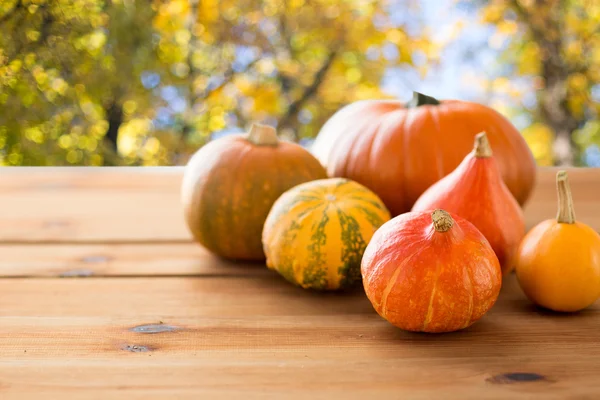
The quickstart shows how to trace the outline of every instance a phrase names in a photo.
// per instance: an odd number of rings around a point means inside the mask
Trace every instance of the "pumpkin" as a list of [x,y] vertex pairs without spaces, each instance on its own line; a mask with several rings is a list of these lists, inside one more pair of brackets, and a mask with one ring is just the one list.
[[459,215],[474,224],[490,243],[498,258],[504,274],[511,272],[514,266],[514,256],[521,241],[525,234],[525,224],[522,210],[506,186],[501,177],[485,132],[476,135],[474,148],[456,169],[426,190],[416,202],[412,209],[414,211],[424,211],[440,208]]
[[228,259],[251,260],[264,260],[261,238],[262,229],[269,211],[276,199],[288,189],[301,183],[326,177],[326,172],[319,162],[305,149],[299,145],[279,140],[273,127],[255,124],[246,135],[230,135],[210,142],[198,150],[191,158],[185,169],[181,192],[186,223],[196,241],[215,254]]
[[363,184],[378,194],[394,215],[409,211],[417,199],[426,189],[456,168],[471,148],[475,134],[483,131],[487,132],[502,176],[508,188],[522,206],[529,196],[535,181],[535,162],[531,152],[522,136],[508,120],[493,109],[480,104],[456,100],[439,101],[431,97],[416,93],[413,101],[406,105],[397,100],[363,100],[346,106],[337,112],[324,124],[311,149],[314,155],[326,166],[329,176],[345,177]]
[[339,178],[333,178],[313,181],[299,185],[286,192],[275,202],[265,224],[262,237],[268,268],[276,271],[291,283],[307,289],[326,290],[344,289],[361,280],[360,263],[364,250],[376,230],[390,218],[390,214],[379,197],[363,186],[350,180]]
[[376,232],[364,253],[361,269],[365,291],[375,310],[390,323],[404,330],[435,333],[454,331],[466,328],[482,317],[494,304],[499,294],[502,278],[499,262],[489,243],[474,225],[461,217],[439,209],[429,212],[409,212],[396,217],[386,223]]
[[571,192],[566,171],[558,171],[557,176],[557,186],[559,202],[559,210],[556,218],[543,221],[530,230],[523,240],[517,253],[516,270],[517,279],[525,295],[535,304],[557,312],[576,312],[589,306],[600,297],[600,235],[589,226],[576,220]]

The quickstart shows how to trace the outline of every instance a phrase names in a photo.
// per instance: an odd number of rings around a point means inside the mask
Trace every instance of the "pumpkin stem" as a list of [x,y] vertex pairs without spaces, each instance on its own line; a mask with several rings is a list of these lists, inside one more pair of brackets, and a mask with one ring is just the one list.
[[438,100],[433,97],[425,95],[421,93],[417,92],[413,92],[413,98],[407,103],[405,105],[406,108],[413,108],[418,107],[424,105],[439,105],[440,103]]
[[454,221],[448,212],[440,209],[437,209],[433,211],[431,215],[434,227],[437,232],[445,232],[452,228]]
[[573,202],[567,172],[562,170],[557,173],[557,179],[558,205],[557,222],[571,224],[575,223],[575,215]]
[[490,146],[489,141],[485,132],[481,132],[475,136],[474,149],[474,153],[475,157],[480,158],[488,158],[492,156],[492,151]]
[[251,128],[246,137],[247,140],[256,145],[261,146],[277,146],[279,142],[276,131],[273,127],[256,123],[254,123]]

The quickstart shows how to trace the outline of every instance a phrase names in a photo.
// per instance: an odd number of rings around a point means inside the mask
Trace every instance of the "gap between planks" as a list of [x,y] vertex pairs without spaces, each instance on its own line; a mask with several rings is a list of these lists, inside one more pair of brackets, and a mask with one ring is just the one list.
[[[258,277],[254,279],[138,279],[132,282],[109,278],[97,280],[57,280],[51,286],[43,280],[29,279],[0,282],[3,304],[0,315],[0,396],[4,400],[7,392],[33,399],[50,392],[55,398],[61,392],[94,394],[98,397],[121,388],[120,394],[146,390],[150,393],[159,385],[172,396],[181,387],[232,394],[236,387],[263,393],[273,390],[282,395],[287,392],[307,395],[306,388],[318,389],[337,398],[349,398],[343,394],[361,392],[363,398],[379,397],[386,398],[433,398],[443,390],[446,398],[530,398],[535,394],[548,398],[565,398],[577,394],[591,399],[600,388],[596,375],[600,354],[598,307],[570,317],[535,311],[524,298],[512,276],[507,279],[498,302],[485,317],[461,333],[440,335],[407,333],[395,328],[379,317],[360,290],[353,293],[318,294],[294,287],[280,278]],[[519,382],[520,376],[534,381]]]

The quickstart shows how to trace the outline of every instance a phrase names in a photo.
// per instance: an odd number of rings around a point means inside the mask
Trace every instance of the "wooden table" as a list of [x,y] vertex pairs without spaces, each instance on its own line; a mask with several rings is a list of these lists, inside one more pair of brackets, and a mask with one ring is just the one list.
[[[178,200],[182,168],[111,169],[27,168],[0,169],[0,399],[80,398],[175,399],[281,399],[300,398],[323,399],[467,399],[543,398],[548,399],[600,399],[600,303],[576,315],[557,315],[534,308],[525,298],[512,275],[506,279],[499,301],[489,314],[466,331],[442,335],[410,334],[394,328],[376,314],[361,289],[341,294],[318,294],[293,287],[263,265],[234,265],[218,260],[191,242]],[[578,218],[600,230],[600,170],[571,170],[570,175]],[[537,188],[526,211],[528,225],[555,215],[554,170],[540,170]]]

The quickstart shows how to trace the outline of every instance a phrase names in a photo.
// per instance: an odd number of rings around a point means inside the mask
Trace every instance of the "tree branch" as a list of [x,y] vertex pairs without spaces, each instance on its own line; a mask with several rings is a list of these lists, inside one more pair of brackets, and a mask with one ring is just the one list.
[[41,27],[40,28],[40,37],[38,38],[38,42],[42,44],[46,44],[47,40],[50,35],[50,31],[55,20],[54,16],[52,15],[51,10],[48,10],[48,12],[44,14]]
[[511,0],[512,7],[515,11],[521,18],[523,21],[527,21],[529,27],[532,35],[537,43],[541,45],[545,40],[544,36],[543,31],[539,30],[538,27],[531,23],[531,15],[528,10],[523,7],[518,0]]
[[[300,96],[290,104],[287,111],[280,120],[278,126],[279,129],[287,127],[291,124],[292,120],[296,117],[300,110],[309,99],[315,94],[322,83],[325,76],[337,55],[337,50],[333,50],[328,56],[325,61],[316,73],[312,83],[306,87]],[[296,140],[299,139],[295,131]]]
[[106,118],[108,122],[108,129],[105,135],[105,139],[106,139],[111,150],[116,152],[117,148],[118,132],[120,127],[123,122],[123,112],[122,105],[115,101],[113,101],[105,108]]
[[213,93],[219,90],[232,81],[236,74],[241,73],[245,73],[260,60],[260,57],[248,63],[248,64],[244,70],[240,71],[235,71],[231,66],[223,75],[223,79],[220,83],[213,87],[207,87],[200,95],[192,96],[192,105],[199,100],[203,100],[209,97]]
[[[28,44],[26,44],[26,41],[20,41],[16,40],[14,46],[12,53],[14,54],[8,56],[8,63],[12,62],[15,59],[21,54],[26,52],[35,52],[40,47],[47,44],[46,42],[48,37],[50,29],[55,21],[52,15],[48,14],[44,14],[40,28],[39,26],[40,33],[40,37],[35,41],[30,43],[28,48]],[[39,6],[38,12],[42,12],[48,7],[48,3]],[[12,11],[16,10],[16,6]],[[14,12],[9,12],[12,14]],[[26,17],[23,17],[22,20]]]
[[[208,87],[198,95],[194,95],[192,85],[190,85],[190,97],[188,106],[189,108],[185,114],[191,114],[191,110],[196,103],[196,102],[204,100],[208,98],[212,94],[219,90],[232,81],[237,74],[246,72],[261,59],[259,57],[249,63],[243,71],[236,72],[231,66],[223,75],[223,79],[220,83],[213,87]],[[190,134],[192,130],[189,124],[189,117],[184,114],[184,119],[182,131],[182,139],[185,139]]]
[[[564,43],[559,32],[563,30],[561,26],[561,14],[549,12],[544,21],[544,25],[535,22],[536,15],[526,9],[516,0],[511,0],[512,8],[517,14],[522,23],[526,25],[534,41],[542,53],[541,68],[541,76],[544,80],[544,88],[538,92],[538,110],[540,118],[554,131],[556,138],[553,146],[555,159],[559,165],[572,165],[575,158],[576,149],[571,134],[581,122],[581,118],[574,115],[568,104],[568,93],[567,80],[570,75],[582,67],[562,57]],[[536,5],[540,7],[545,4],[537,0]],[[563,7],[565,3],[561,2],[558,7]]]

